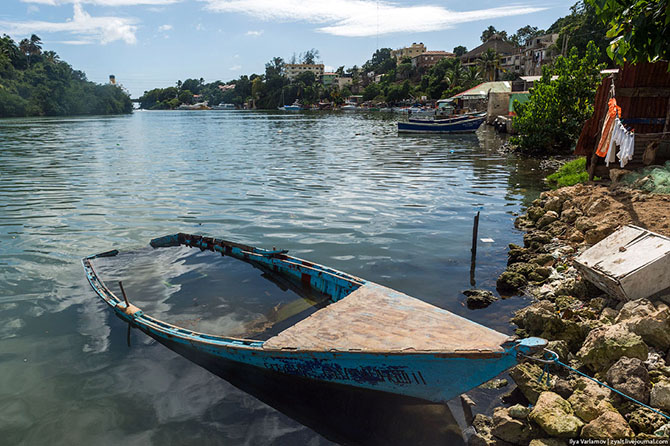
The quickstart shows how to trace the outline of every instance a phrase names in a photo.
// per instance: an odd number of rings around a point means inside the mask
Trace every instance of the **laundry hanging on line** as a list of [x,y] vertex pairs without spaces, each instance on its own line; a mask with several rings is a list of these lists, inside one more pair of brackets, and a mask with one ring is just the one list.
[[619,151],[616,155],[619,159],[621,168],[623,168],[633,157],[635,145],[635,136],[634,131],[626,129],[620,119],[617,116],[614,120],[610,134],[610,141],[605,159],[606,165],[609,166],[610,162],[615,162],[615,159],[616,146],[619,146]]
[[602,130],[601,137],[597,147],[596,154],[601,157],[605,158],[609,150],[609,147],[615,120],[619,116],[621,116],[621,107],[618,106],[615,98],[611,98],[608,102],[608,108]]

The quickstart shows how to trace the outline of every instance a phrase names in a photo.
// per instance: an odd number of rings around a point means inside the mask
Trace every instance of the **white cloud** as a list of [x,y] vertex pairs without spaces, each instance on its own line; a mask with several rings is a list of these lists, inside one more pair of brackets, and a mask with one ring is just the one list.
[[262,35],[264,31],[262,30],[250,30],[245,33],[245,35],[250,36],[257,37]]
[[172,30],[173,28],[173,26],[168,24],[164,24],[164,25],[159,26],[158,30],[162,32],[166,32]]
[[206,8],[216,12],[244,13],[265,21],[302,21],[323,25],[316,30],[333,35],[354,37],[403,32],[408,33],[435,31],[452,27],[456,24],[508,16],[522,15],[544,10],[547,8],[524,5],[503,6],[489,9],[454,12],[441,6],[427,5],[403,6],[389,1],[379,2],[371,0],[340,0],[318,1],[290,0],[199,0],[207,3]]
[[132,44],[137,43],[136,34],[137,28],[135,19],[118,17],[93,17],[85,11],[79,4],[75,3],[73,18],[63,22],[30,21],[20,22],[0,21],[0,31],[10,34],[19,35],[66,32],[82,37],[69,42],[82,41],[96,41],[104,44],[119,40]]
[[27,13],[30,14],[36,13],[39,12],[39,7],[38,7],[34,5],[29,5],[27,8]]
[[242,66],[240,65],[235,65],[231,67],[228,69],[232,71],[237,71],[241,70]]
[[54,6],[71,3],[78,4],[90,4],[100,6],[126,6],[149,5],[164,5],[177,3],[183,0],[20,0],[25,3],[34,3]]

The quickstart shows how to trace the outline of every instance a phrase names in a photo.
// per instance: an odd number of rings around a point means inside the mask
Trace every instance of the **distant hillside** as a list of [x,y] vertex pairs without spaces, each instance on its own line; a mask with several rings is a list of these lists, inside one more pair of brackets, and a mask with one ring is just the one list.
[[51,116],[132,113],[132,104],[128,93],[118,86],[97,84],[87,80],[84,72],[73,69],[68,63],[61,61],[54,51],[42,51],[41,41],[36,35],[22,41],[17,45],[9,36],[5,35],[0,40],[0,117]]

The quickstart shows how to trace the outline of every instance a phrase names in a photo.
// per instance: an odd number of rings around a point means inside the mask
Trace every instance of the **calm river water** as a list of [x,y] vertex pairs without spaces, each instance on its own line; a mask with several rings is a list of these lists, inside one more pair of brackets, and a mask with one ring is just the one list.
[[[127,326],[113,316],[87,285],[79,258],[115,248],[133,253],[123,272],[124,280],[139,283],[151,253],[145,249],[150,238],[179,231],[211,235],[259,246],[289,249],[290,253],[394,288],[504,332],[511,332],[508,314],[525,303],[521,297],[500,301],[485,310],[467,310],[461,291],[470,288],[470,250],[473,215],[481,211],[479,238],[492,238],[494,243],[479,243],[476,276],[477,287],[491,289],[505,266],[507,243],[520,242],[522,235],[513,228],[514,215],[538,195],[543,174],[534,163],[505,157],[496,152],[499,141],[493,132],[483,128],[475,135],[428,137],[396,135],[395,117],[364,113],[202,112],[140,112],[120,117],[0,120],[0,443],[35,445],[243,444],[247,445],[404,444],[455,444],[460,433],[456,409],[333,389],[245,370],[209,372],[134,329],[127,345]],[[231,292],[224,305],[212,306],[202,300],[213,299],[205,291],[199,302],[164,300],[153,307],[195,317],[202,311],[217,311],[223,327],[228,313],[255,316],[265,308],[250,309],[242,293]],[[143,294],[139,285],[127,291],[150,305],[151,295]],[[197,295],[198,287],[185,288],[185,283],[164,280],[166,290],[178,285]],[[191,279],[213,276],[196,271]],[[175,257],[164,263],[186,262]],[[225,286],[243,290],[239,283]]]

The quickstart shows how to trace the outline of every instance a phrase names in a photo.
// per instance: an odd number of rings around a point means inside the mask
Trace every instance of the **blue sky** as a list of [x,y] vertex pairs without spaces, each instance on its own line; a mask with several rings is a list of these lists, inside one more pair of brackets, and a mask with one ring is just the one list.
[[557,18],[569,14],[569,7],[577,0],[529,1],[483,0],[458,1],[452,0],[379,1],[373,0],[1,0],[0,31],[18,40],[35,32],[42,38],[45,48],[54,50],[75,68],[85,71],[91,81],[105,82],[111,73],[136,97],[149,88],[172,86],[179,79],[203,77],[207,81],[235,79],[241,74],[262,73],[265,63],[275,56],[287,58],[313,48],[319,49],[321,61],[328,67],[362,65],[378,47],[396,48],[422,41],[431,50],[451,50],[459,44],[471,49],[478,45],[482,30],[491,25],[511,33],[528,24],[547,29]]

